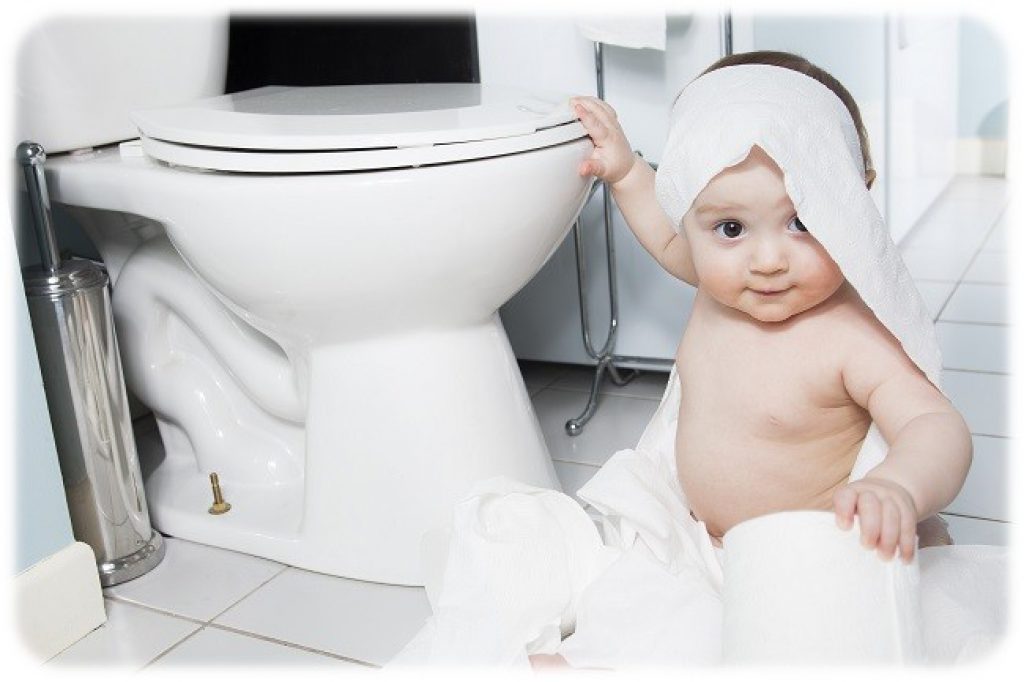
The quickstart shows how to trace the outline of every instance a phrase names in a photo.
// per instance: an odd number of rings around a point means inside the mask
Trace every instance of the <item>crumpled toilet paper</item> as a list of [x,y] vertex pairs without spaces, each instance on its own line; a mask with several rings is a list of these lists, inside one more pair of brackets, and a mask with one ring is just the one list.
[[[479,485],[455,507],[452,522],[454,533],[447,538],[447,551],[434,554],[443,564],[427,566],[426,576],[440,577],[439,584],[427,584],[434,615],[396,662],[405,663],[527,665],[527,654],[556,652],[564,636],[575,628],[575,615],[582,590],[614,560],[614,552],[602,544],[593,521],[573,499],[556,491],[529,486],[507,478],[495,478]],[[434,535],[428,542],[446,542]]]

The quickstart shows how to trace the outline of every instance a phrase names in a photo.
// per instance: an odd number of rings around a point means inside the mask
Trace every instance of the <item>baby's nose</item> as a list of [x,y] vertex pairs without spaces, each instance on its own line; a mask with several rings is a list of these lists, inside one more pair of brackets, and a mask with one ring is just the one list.
[[762,275],[771,275],[785,272],[788,268],[788,260],[784,248],[774,240],[766,239],[759,242],[751,257],[750,268],[751,272]]

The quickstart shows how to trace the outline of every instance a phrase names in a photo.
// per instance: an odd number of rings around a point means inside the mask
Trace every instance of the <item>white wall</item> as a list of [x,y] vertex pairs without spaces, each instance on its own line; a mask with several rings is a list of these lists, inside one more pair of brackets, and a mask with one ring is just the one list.
[[1011,27],[994,23],[990,16],[987,21],[970,16],[961,18],[959,29],[959,82],[957,172],[963,174],[1006,175],[1008,100],[1008,62],[1007,43]]
[[958,131],[961,138],[973,137],[1005,139],[1007,134],[1008,86],[1007,46],[1005,42],[1005,33],[1000,33],[999,27],[979,18],[965,17],[960,20],[959,33],[959,89],[958,108],[959,114]]
[[956,17],[895,14],[889,20],[888,43],[889,65],[889,157],[886,182],[889,195],[887,221],[894,239],[898,241],[910,231],[916,222],[945,189],[955,174],[958,130],[958,107],[959,23]]

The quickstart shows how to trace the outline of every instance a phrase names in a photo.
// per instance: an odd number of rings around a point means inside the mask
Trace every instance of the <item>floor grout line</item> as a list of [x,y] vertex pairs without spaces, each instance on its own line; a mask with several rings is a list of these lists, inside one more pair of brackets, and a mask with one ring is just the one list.
[[594,464],[589,462],[580,462],[571,460],[567,460],[561,457],[552,457],[552,462],[558,462],[564,464],[570,464],[582,466],[586,466],[591,467],[595,469],[600,469],[603,465]]
[[189,622],[197,625],[204,626],[209,623],[208,621],[177,613],[149,605],[141,603],[116,595],[104,595],[103,598],[107,600],[138,608],[162,615]]
[[260,589],[276,578],[281,575],[291,567],[287,565],[282,565],[281,569],[223,609],[207,621],[206,624],[213,624],[215,620],[239,604]]
[[985,374],[993,374],[999,376],[1012,376],[1011,374],[1007,373],[988,372],[979,370],[968,369],[950,368],[943,368],[943,371],[962,373]]
[[221,624],[211,622],[206,627],[221,630],[286,647],[326,656],[331,658],[353,663],[367,667],[376,668],[380,668],[380,665],[330,652],[289,641]]
[[185,642],[204,630],[206,626],[203,625],[176,642],[141,667],[140,670],[144,670],[155,664],[157,662],[176,649]]
[[941,371],[965,372],[988,375],[1010,377],[1013,375],[1008,371],[986,370],[943,366]]
[[[608,393],[603,391],[599,393],[599,397],[603,398],[605,397],[626,398],[638,400],[642,400],[655,402],[659,402],[662,396],[653,397],[632,395],[617,393]],[[589,389],[577,389],[566,387],[560,387],[550,386],[542,390],[545,391],[549,390],[567,393],[589,395]]]
[[943,319],[938,320],[937,318],[936,323],[952,323],[964,325],[973,325],[1004,328],[1009,329],[1014,326],[1008,322],[994,322],[971,320]]
[[939,324],[948,324],[964,326],[997,327],[1010,327],[1009,323],[990,323],[969,321],[949,320],[942,320],[936,323]]
[[937,513],[947,516],[955,516],[955,517],[987,522],[998,523],[1008,525],[1012,525],[1013,521],[970,515],[961,513],[945,511],[941,511]]

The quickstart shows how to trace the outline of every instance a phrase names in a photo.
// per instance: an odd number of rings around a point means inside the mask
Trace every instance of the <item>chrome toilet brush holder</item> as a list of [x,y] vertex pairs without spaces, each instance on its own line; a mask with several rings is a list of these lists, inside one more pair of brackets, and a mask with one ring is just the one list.
[[166,548],[161,536],[151,528],[111,312],[109,278],[105,269],[90,260],[78,259],[62,260],[58,250],[44,171],[45,152],[39,144],[23,141],[15,154],[22,169],[42,263],[23,269],[24,285],[74,537],[93,548],[101,585],[107,587],[138,577],[159,564]]

